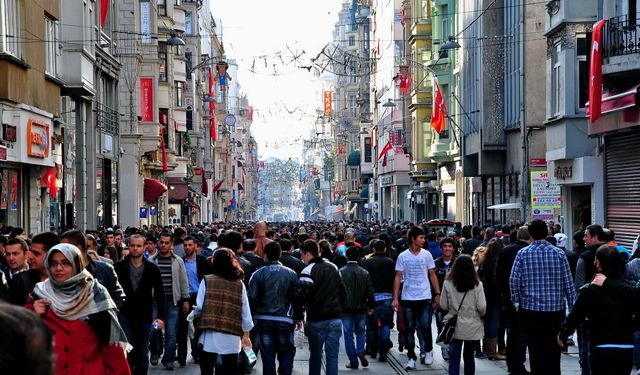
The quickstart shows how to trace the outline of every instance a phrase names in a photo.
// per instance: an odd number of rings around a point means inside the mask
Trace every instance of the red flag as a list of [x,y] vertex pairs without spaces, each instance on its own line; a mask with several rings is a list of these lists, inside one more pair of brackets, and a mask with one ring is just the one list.
[[215,192],[219,191],[223,183],[223,181],[222,181],[218,182],[218,183],[214,185],[213,192]]
[[393,148],[390,138],[389,140],[382,149],[379,155],[378,160],[379,160],[384,156],[385,156],[387,152],[389,152]]
[[101,0],[100,3],[100,7],[101,15],[100,24],[101,28],[104,28],[106,21],[109,5],[110,0]]
[[[164,133],[163,131],[164,125],[161,121],[160,126],[160,136],[161,146],[162,164],[162,168],[164,172],[168,171],[167,157],[166,150],[166,145],[164,139]],[[161,114],[161,119],[164,117],[166,119],[166,115]]]
[[208,197],[209,195],[209,191],[208,182],[206,177],[203,172],[202,179],[202,193],[204,197]]
[[247,120],[249,121],[253,121],[253,118],[254,110],[253,106],[248,106]]
[[607,21],[606,19],[598,22],[593,26],[591,53],[590,72],[589,101],[589,117],[590,123],[597,121],[601,116],[602,92],[602,31]]
[[436,94],[433,106],[433,114],[431,120],[431,125],[436,133],[440,134],[445,128],[446,106],[445,102],[443,100],[440,89],[438,84],[436,82],[435,90],[436,88]]
[[44,172],[41,177],[41,179],[43,183],[48,189],[52,198],[57,198],[57,189],[55,171],[55,167],[51,167],[44,171]]
[[215,87],[214,76],[211,68],[209,68],[209,96],[210,100],[209,105],[211,114],[210,129],[210,137],[214,144],[217,140],[217,127],[215,113],[216,107],[214,97],[215,99]]

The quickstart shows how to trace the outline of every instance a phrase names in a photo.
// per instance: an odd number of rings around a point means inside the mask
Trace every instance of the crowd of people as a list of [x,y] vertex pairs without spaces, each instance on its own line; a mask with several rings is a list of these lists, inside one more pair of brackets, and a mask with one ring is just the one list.
[[[614,232],[593,224],[568,236],[557,227],[535,219],[526,225],[451,228],[447,233],[411,223],[321,222],[278,223],[244,222],[178,227],[107,228],[94,231],[71,230],[60,234],[49,232],[27,235],[17,228],[0,237],[0,306],[0,327],[10,342],[1,344],[0,368],[23,374],[147,374],[150,365],[172,370],[186,365],[190,355],[204,374],[250,374],[259,355],[264,375],[291,374],[299,340],[306,336],[309,353],[309,375],[321,374],[324,358],[326,375],[338,374],[340,339],[344,342],[348,369],[368,367],[371,360],[386,362],[392,346],[407,354],[406,371],[432,365],[436,346],[448,364],[449,374],[475,374],[475,359],[505,360],[510,374],[560,374],[561,354],[576,333],[582,374],[630,374],[633,367],[640,370],[640,328],[637,324],[640,307],[640,251],[617,245]],[[447,345],[432,336],[432,319],[439,332],[450,318],[456,318],[453,339]],[[393,327],[398,331],[397,341],[390,338]],[[525,367],[528,350],[530,370]]]

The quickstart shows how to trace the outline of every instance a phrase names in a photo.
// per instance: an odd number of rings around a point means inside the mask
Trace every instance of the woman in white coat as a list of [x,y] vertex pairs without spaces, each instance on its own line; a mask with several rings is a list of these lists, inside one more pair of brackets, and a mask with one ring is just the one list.
[[447,318],[457,314],[457,321],[454,336],[449,349],[449,375],[458,375],[460,371],[461,351],[464,362],[464,375],[471,375],[475,373],[474,350],[479,341],[483,338],[484,330],[482,318],[486,310],[486,301],[482,284],[479,279],[471,257],[467,255],[461,255],[456,259],[443,284],[441,300],[441,308],[448,311]]

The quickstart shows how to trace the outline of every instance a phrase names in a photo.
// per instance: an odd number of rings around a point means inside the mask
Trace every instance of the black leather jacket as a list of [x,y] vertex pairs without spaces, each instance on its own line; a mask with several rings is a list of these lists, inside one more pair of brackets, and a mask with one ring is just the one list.
[[349,261],[346,266],[340,269],[340,274],[344,283],[346,293],[344,302],[342,305],[342,313],[362,313],[366,312],[368,308],[373,310],[374,304],[374,288],[369,273],[363,268],[359,266],[357,262]]
[[249,282],[248,293],[248,297],[251,307],[253,319],[281,320],[302,320],[302,310],[300,307],[300,291],[297,274],[292,270],[280,264],[279,262],[270,261],[254,272]]

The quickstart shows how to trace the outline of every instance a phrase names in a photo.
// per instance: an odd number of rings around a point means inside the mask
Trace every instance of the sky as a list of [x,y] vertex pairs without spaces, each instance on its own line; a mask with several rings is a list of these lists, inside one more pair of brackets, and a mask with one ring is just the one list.
[[322,90],[331,83],[324,83],[307,70],[298,66],[310,66],[310,59],[316,56],[327,43],[331,42],[333,32],[343,0],[324,0],[318,1],[296,0],[244,0],[228,1],[212,0],[212,13],[215,20],[222,19],[221,31],[227,59],[235,59],[239,70],[237,79],[243,93],[247,95],[250,103],[254,108],[254,118],[252,132],[258,143],[260,159],[274,157],[283,158],[301,158],[303,138],[308,138],[315,124],[318,110],[322,108]]

